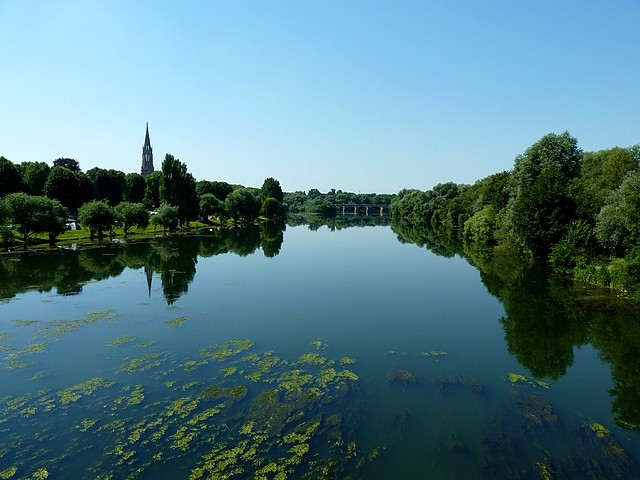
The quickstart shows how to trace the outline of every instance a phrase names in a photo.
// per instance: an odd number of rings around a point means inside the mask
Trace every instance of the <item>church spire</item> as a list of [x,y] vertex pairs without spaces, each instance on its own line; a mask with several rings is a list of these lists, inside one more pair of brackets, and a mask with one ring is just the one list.
[[144,144],[142,150],[142,157],[141,176],[145,177],[154,171],[153,160],[153,154],[149,136],[148,121],[146,127],[146,131]]

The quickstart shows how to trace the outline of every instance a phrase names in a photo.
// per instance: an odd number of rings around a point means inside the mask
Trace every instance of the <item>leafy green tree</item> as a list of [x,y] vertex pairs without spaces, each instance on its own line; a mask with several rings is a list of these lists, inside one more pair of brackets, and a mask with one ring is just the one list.
[[305,205],[307,200],[307,196],[305,192],[301,191],[296,191],[294,192],[288,192],[284,194],[284,203],[288,212],[293,213],[303,213],[305,210]]
[[145,180],[143,176],[137,173],[130,173],[125,176],[126,186],[124,194],[124,199],[129,202],[136,203],[142,203],[144,199],[145,193],[146,184]]
[[220,201],[224,201],[229,194],[234,190],[233,186],[225,182],[215,181],[211,181],[204,180],[196,182],[196,191],[199,196],[206,194],[212,194],[216,196]]
[[179,222],[179,212],[178,207],[164,203],[163,203],[158,210],[156,214],[152,215],[150,219],[151,224],[155,226],[160,225],[163,229],[163,233],[164,235],[168,229],[170,233],[174,231],[178,228]]
[[174,157],[170,154],[166,154],[165,158],[162,164],[162,181],[160,187],[160,199],[170,205],[174,205],[178,207],[180,225],[184,224],[198,216],[199,203],[196,191],[196,183],[194,178],[187,170],[187,166]]
[[104,232],[112,232],[117,220],[117,216],[113,207],[105,200],[95,200],[83,204],[78,210],[78,219],[83,228],[89,228],[91,238],[97,237],[101,238],[105,237]]
[[143,202],[147,208],[152,209],[157,208],[161,205],[160,194],[160,189],[162,182],[162,177],[163,175],[161,171],[154,171],[148,175],[145,179],[145,192]]
[[57,236],[63,231],[66,218],[66,211],[59,201],[50,199],[43,196],[31,196],[22,192],[18,192],[7,195],[4,202],[8,211],[9,217],[13,223],[17,224],[17,231],[21,234],[25,243],[31,235],[35,233],[48,233],[51,241],[54,241]]
[[57,166],[66,168],[72,171],[80,171],[80,168],[79,163],[77,160],[69,158],[59,158],[53,161],[53,166],[55,167]]
[[6,245],[11,243],[14,237],[13,232],[9,227],[5,225],[10,217],[8,207],[4,199],[0,198],[0,244]]
[[205,193],[200,196],[200,214],[204,216],[217,215],[224,213],[224,203],[217,197],[211,193]]
[[54,166],[50,171],[49,175],[45,183],[44,190],[45,195],[50,198],[59,200],[62,204],[71,211],[75,212],[82,203],[84,196],[82,192],[79,180],[72,170],[61,166]]
[[599,213],[596,220],[595,235],[600,245],[613,254],[621,256],[629,250],[640,243],[640,171],[633,171],[627,175],[618,189],[611,194]]
[[22,174],[22,182],[28,194],[40,196],[44,194],[44,187],[50,171],[50,168],[48,164],[44,162],[24,162],[21,164]]
[[2,156],[0,156],[0,198],[1,198],[10,193],[15,192],[19,192],[22,188],[22,181],[20,172],[16,166],[9,160]]
[[260,211],[260,215],[265,217],[269,219],[273,219],[282,216],[284,212],[283,205],[276,198],[272,197],[267,197],[263,200]]
[[259,199],[262,203],[266,198],[273,198],[281,204],[283,203],[284,199],[284,195],[279,181],[271,177],[265,179],[261,188]]
[[328,217],[335,216],[337,212],[336,206],[321,198],[312,198],[306,202],[305,207],[305,212],[311,214],[320,215]]
[[510,226],[521,245],[538,255],[545,255],[553,245],[561,239],[569,223],[575,216],[575,203],[569,192],[570,182],[580,174],[581,151],[577,145],[577,140],[566,132],[562,134],[548,134],[516,158],[511,180],[512,197],[509,204],[508,219]]
[[86,173],[93,183],[94,197],[99,200],[107,200],[112,207],[119,204],[123,199],[127,184],[125,176],[123,172],[112,169],[104,169],[96,167],[87,171]]
[[496,228],[496,213],[495,208],[491,205],[485,205],[481,210],[477,212],[469,219],[464,224],[464,240],[477,246],[486,246],[495,244],[494,232]]
[[609,195],[619,187],[626,175],[639,169],[640,165],[640,147],[625,148],[615,147],[611,149],[594,152],[587,152],[583,155],[580,179],[576,183],[576,191],[575,196],[578,202],[578,208],[582,217],[591,222],[596,217],[600,210],[604,206]]
[[246,222],[253,220],[258,216],[260,208],[258,201],[251,191],[245,188],[239,188],[228,195],[225,201],[225,209],[230,216],[241,221]]
[[139,203],[126,202],[122,202],[115,207],[115,210],[118,220],[122,222],[123,229],[125,237],[128,236],[129,229],[133,227],[143,229],[147,227],[150,222],[149,217],[150,219],[149,213],[143,204]]

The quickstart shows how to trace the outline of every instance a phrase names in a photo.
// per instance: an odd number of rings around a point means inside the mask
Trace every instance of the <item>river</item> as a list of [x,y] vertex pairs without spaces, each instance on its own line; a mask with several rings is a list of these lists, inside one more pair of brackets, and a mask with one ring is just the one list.
[[639,335],[637,310],[606,292],[577,287],[498,258],[442,255],[403,240],[388,226],[339,228],[299,225],[280,230],[251,229],[243,233],[149,240],[84,249],[3,256],[0,266],[0,478],[293,478],[432,479],[541,478],[638,478],[640,456]]

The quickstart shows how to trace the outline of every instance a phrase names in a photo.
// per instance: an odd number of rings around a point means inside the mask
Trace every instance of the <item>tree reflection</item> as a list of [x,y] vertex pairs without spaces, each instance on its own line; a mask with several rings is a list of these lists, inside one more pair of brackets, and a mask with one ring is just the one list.
[[574,359],[574,348],[590,343],[598,352],[601,359],[609,365],[615,387],[610,391],[616,420],[621,426],[640,427],[640,322],[640,305],[619,298],[612,292],[600,288],[575,285],[565,278],[552,274],[545,266],[515,252],[502,250],[469,251],[459,242],[447,237],[441,238],[431,229],[419,229],[393,224],[392,228],[402,243],[413,243],[438,255],[448,257],[459,254],[479,270],[481,279],[490,294],[498,298],[504,306],[505,314],[500,320],[509,352],[536,377],[546,377],[556,380],[566,374]]
[[209,257],[225,253],[247,256],[253,254],[261,245],[265,256],[276,256],[280,251],[283,241],[284,223],[268,223],[261,227],[250,225],[241,229],[210,231],[207,235],[174,237],[160,237],[152,239],[115,244],[108,243],[84,246],[77,250],[59,250],[35,253],[24,253],[0,257],[0,299],[10,299],[21,293],[29,291],[48,292],[54,290],[61,295],[81,294],[84,283],[118,276],[126,269],[144,269],[150,295],[155,275],[159,275],[163,294],[168,304],[172,304],[186,292],[195,277],[198,257]]
[[277,256],[281,249],[284,238],[284,232],[286,228],[286,223],[283,218],[282,220],[278,221],[267,222],[261,225],[261,246],[265,256],[271,258]]

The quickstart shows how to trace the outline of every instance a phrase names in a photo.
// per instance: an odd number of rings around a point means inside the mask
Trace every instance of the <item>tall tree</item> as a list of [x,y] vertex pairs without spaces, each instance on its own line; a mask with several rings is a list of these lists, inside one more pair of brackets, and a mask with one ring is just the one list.
[[196,191],[196,183],[194,178],[187,170],[187,166],[174,157],[170,154],[166,154],[165,158],[162,164],[162,180],[160,188],[160,199],[170,205],[174,205],[178,207],[178,212],[180,225],[184,224],[198,216],[199,203]]
[[22,182],[20,173],[17,166],[3,156],[0,156],[0,198],[1,198],[10,193],[20,191],[22,187]]
[[24,162],[21,164],[22,172],[22,182],[28,193],[32,195],[44,195],[44,186],[50,172],[50,168],[48,164],[44,162]]
[[201,180],[196,183],[196,191],[199,196],[206,194],[212,194],[216,196],[220,201],[224,201],[229,194],[234,190],[233,186],[226,182],[216,181]]
[[145,177],[145,192],[143,202],[147,208],[152,209],[156,209],[161,205],[160,194],[160,189],[162,182],[162,171],[154,171]]
[[260,197],[260,201],[264,201],[265,199],[270,197],[275,199],[282,204],[284,199],[284,195],[279,181],[271,177],[265,179],[261,188]]
[[567,226],[575,216],[575,203],[570,194],[569,189],[570,182],[579,175],[582,152],[577,145],[577,140],[565,132],[559,135],[549,133],[516,158],[511,178],[511,198],[508,210],[508,219],[512,230],[521,244],[535,254],[544,255],[563,235]]
[[94,189],[94,197],[99,200],[106,199],[112,207],[118,204],[123,200],[126,185],[126,178],[123,172],[111,169],[104,169],[96,167],[86,171],[87,175],[92,181]]
[[76,212],[82,203],[83,199],[83,195],[78,178],[73,171],[61,166],[56,166],[51,169],[44,187],[44,192],[47,197],[58,200],[67,208],[72,212]]
[[53,165],[54,167],[58,166],[66,168],[73,171],[80,171],[80,168],[79,163],[77,160],[69,158],[59,158],[53,161]]
[[33,233],[48,233],[51,240],[54,240],[62,230],[66,219],[66,211],[57,200],[52,200],[43,196],[31,196],[21,192],[9,194],[5,199],[5,203],[8,209],[9,216],[14,223],[18,224],[17,229],[25,242]]
[[105,200],[95,200],[82,205],[78,210],[78,219],[82,226],[89,229],[91,238],[95,237],[102,238],[105,231],[111,232],[117,220],[117,217],[114,208],[109,205]]
[[126,186],[124,196],[125,200],[134,203],[139,203],[143,202],[145,193],[145,189],[146,185],[144,177],[140,174],[136,173],[130,173],[125,176]]
[[245,222],[251,221],[258,216],[260,208],[260,204],[256,198],[249,189],[243,188],[234,190],[225,200],[225,209],[232,217]]
[[142,204],[138,203],[126,202],[127,201],[119,203],[115,208],[115,211],[119,219],[122,223],[124,234],[127,237],[130,228],[135,227],[143,229],[149,225],[149,214],[146,208]]

